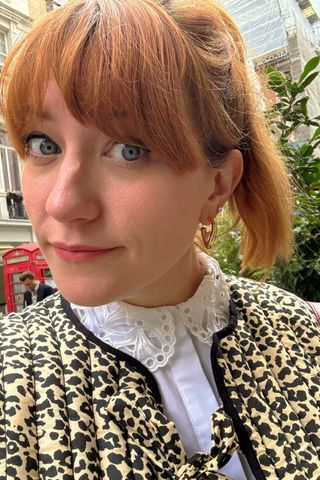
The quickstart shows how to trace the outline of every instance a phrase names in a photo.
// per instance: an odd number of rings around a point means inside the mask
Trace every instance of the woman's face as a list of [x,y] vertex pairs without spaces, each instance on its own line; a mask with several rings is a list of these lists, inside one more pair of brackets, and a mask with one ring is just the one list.
[[195,231],[199,221],[206,221],[208,199],[214,187],[215,172],[206,165],[194,171],[178,174],[171,169],[160,156],[141,147],[121,145],[94,128],[82,125],[70,114],[55,83],[51,81],[45,97],[44,114],[33,126],[27,141],[29,153],[23,167],[23,188],[25,203],[39,243],[51,269],[59,290],[69,301],[83,305],[97,305],[120,299],[146,306],[180,301],[200,273],[193,245]]

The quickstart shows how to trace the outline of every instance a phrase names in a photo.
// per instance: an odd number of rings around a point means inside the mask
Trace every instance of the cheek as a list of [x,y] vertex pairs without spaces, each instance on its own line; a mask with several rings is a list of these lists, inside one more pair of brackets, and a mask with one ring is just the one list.
[[32,173],[28,166],[24,166],[22,173],[22,187],[24,202],[26,208],[30,219],[33,222],[37,217],[41,216],[43,211],[45,207],[45,200],[47,196],[46,192],[47,190],[43,182],[39,178],[36,174]]
[[32,209],[33,201],[36,188],[37,188],[34,181],[32,181],[32,177],[29,173],[27,168],[24,165],[22,173],[22,187],[24,202],[26,208],[28,212],[29,216]]
[[159,236],[161,233],[169,239],[170,235],[175,231],[181,232],[181,236],[187,232],[192,236],[199,220],[199,214],[201,207],[201,203],[196,193],[193,185],[187,184],[183,184],[175,179],[164,182],[148,182],[142,183],[124,191],[122,195],[117,197],[117,201],[110,213],[115,223],[128,231],[141,234],[145,239]]

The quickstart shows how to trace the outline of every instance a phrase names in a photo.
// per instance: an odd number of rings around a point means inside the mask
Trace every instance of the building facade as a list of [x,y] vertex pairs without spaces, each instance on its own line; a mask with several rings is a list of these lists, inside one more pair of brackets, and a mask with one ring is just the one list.
[[[21,191],[21,166],[16,152],[10,144],[2,119],[0,117],[0,314],[4,307],[5,300],[4,296],[2,267],[2,254],[8,249],[26,242],[31,242],[35,240],[33,231],[24,206]],[[26,33],[33,23],[33,22],[47,11],[46,0],[0,0],[0,69],[8,53],[16,41]]]
[[[0,124],[0,251],[26,241],[31,241],[33,237],[31,225],[27,218],[23,204],[21,194],[21,167],[16,152],[11,146],[2,121]],[[1,67],[7,54],[16,41],[23,36],[30,27],[32,20],[30,16],[29,4],[28,0],[2,0],[0,3],[0,67]]]
[[[21,166],[16,152],[10,144],[3,122],[0,120],[0,253],[8,248],[18,245],[25,242],[34,241],[34,237],[32,229],[25,210],[21,193]],[[36,19],[37,19],[47,12],[47,5],[45,0],[0,0],[0,69],[7,54],[17,40],[23,36],[28,30]]]
[[47,10],[49,11],[59,7],[64,4],[67,3],[68,0],[46,0],[46,2]]
[[42,16],[47,12],[47,5],[45,0],[28,0],[29,10],[29,15],[32,20],[36,20]]
[[[271,65],[277,68],[290,78],[298,79],[302,72],[305,65],[310,58],[320,54],[320,0],[220,0],[239,26],[247,43],[248,53],[258,70],[264,70],[267,66]],[[318,77],[307,90],[310,98],[309,105],[309,112],[311,116],[319,116],[320,96],[320,78]]]

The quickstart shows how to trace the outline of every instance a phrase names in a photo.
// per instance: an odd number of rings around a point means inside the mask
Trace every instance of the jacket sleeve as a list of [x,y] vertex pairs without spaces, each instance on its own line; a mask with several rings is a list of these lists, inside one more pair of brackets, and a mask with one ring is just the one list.
[[51,287],[50,285],[44,284],[45,289],[44,292],[44,298],[56,292],[57,290]]
[[51,295],[56,292],[56,289],[53,288],[49,285],[42,283],[41,283],[39,287],[39,289],[37,297],[37,301],[40,301]]
[[294,294],[285,291],[268,284],[267,291],[275,306],[271,315],[269,311],[269,320],[272,321],[274,316],[274,328],[279,332],[287,333],[291,332],[298,347],[304,352],[305,358],[311,362],[319,374],[320,372],[320,332],[319,323],[314,313],[311,309],[307,302],[298,297]]
[[33,369],[30,339],[26,324],[26,317],[22,314],[13,313],[0,319],[0,480],[12,478],[22,479],[31,478],[38,478],[38,448],[37,429],[35,421],[35,399]]

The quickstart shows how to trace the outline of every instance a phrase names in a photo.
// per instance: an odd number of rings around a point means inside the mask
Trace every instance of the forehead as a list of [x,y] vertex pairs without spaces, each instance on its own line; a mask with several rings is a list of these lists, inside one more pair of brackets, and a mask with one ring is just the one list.
[[[71,112],[68,108],[67,104],[59,87],[55,79],[51,78],[46,86],[41,110],[39,113],[39,117],[44,120],[54,120],[54,114],[58,111],[62,113]],[[124,125],[128,125],[131,123],[129,119],[130,116],[127,111],[123,110],[115,110],[110,112],[109,119],[115,123],[120,123]]]
[[[110,112],[110,120],[106,123],[107,127],[103,130],[98,128],[90,119],[86,122],[81,119],[77,118],[75,114],[68,107],[61,91],[55,79],[51,79],[46,88],[43,102],[41,110],[35,114],[34,119],[36,128],[39,126],[44,128],[47,123],[52,125],[65,135],[70,133],[80,135],[82,140],[97,138],[98,135],[100,138],[110,137],[116,140],[121,140],[125,143],[136,143],[143,146],[146,143],[140,134],[139,127],[130,118],[128,113],[123,111]],[[117,128],[112,129],[110,125]]]
[[48,82],[46,87],[44,96],[43,101],[43,111],[41,112],[41,116],[44,120],[48,119],[52,119],[51,117],[53,112],[59,110],[66,111],[66,104],[63,97],[61,92],[55,80],[52,77]]

